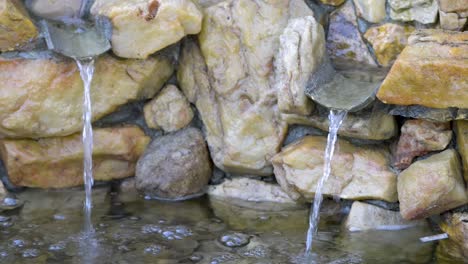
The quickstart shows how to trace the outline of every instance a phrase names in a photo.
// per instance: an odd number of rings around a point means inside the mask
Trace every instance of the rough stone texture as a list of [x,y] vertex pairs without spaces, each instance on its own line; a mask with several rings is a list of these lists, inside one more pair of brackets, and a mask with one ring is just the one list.
[[468,1],[466,0],[439,0],[440,10],[444,12],[455,12],[460,14],[461,15],[466,15],[462,17],[466,17],[467,14],[468,16]]
[[21,1],[17,0],[0,0],[0,52],[9,51],[19,48],[38,36],[38,31],[26,11]]
[[[391,202],[397,201],[396,185],[397,177],[389,168],[388,151],[381,147],[357,147],[344,140],[338,140],[333,160],[331,174],[322,191],[324,195],[336,195],[345,199],[379,199]],[[272,159],[276,178],[281,187],[294,199],[304,198],[309,201],[314,197],[316,186],[323,173],[323,157],[327,139],[321,136],[308,136],[286,147]]]
[[[7,137],[22,138],[35,138],[70,135],[81,130],[82,126],[82,109],[83,85],[76,65],[73,60],[48,58],[44,57],[36,59],[0,59],[0,113],[0,133]],[[152,98],[174,71],[170,59],[162,56],[152,57],[145,60],[119,60],[107,54],[99,57],[95,63],[95,72],[91,89],[92,111],[93,121],[98,119],[112,112],[122,105],[132,100]]]
[[[338,132],[339,135],[354,138],[372,140],[384,140],[389,139],[397,135],[398,127],[394,117],[385,113],[374,106],[369,109],[354,113],[349,113],[343,122]],[[328,111],[318,110],[308,116],[303,116],[291,114],[284,114],[283,117],[289,124],[296,124],[312,126],[328,132],[329,127]]]
[[344,3],[347,0],[320,0],[321,3],[328,5],[334,6],[338,6]]
[[315,21],[314,16],[308,16],[295,19],[291,19],[280,37],[280,44],[278,56],[275,59],[275,85],[278,95],[278,107],[282,113],[292,113],[304,115],[310,114],[313,109],[313,103],[307,96],[305,92],[305,86],[306,86],[311,74],[315,72],[323,61],[325,50],[325,34],[321,25]]
[[232,179],[227,179],[222,183],[218,185],[214,185],[210,186],[207,192],[209,196],[217,199],[228,200],[236,199],[251,202],[261,202],[284,203],[291,203],[295,204],[296,202],[290,198],[286,192],[277,184],[268,183],[258,180],[241,177],[236,177]]
[[187,128],[177,132],[156,138],[150,144],[142,156],[138,161],[136,171],[136,186],[139,191],[153,198],[168,199],[184,199],[201,193],[207,185],[212,174],[211,162],[205,141],[201,132],[195,128]]
[[377,66],[361,36],[357,24],[357,18],[354,11],[352,1],[347,1],[343,6],[336,10],[330,15],[330,19],[327,40],[327,49],[334,65],[338,68],[347,68],[356,69],[357,67],[366,68],[373,68]]
[[[80,133],[65,137],[59,137],[34,140],[19,140],[7,139],[0,142],[1,153],[2,159],[7,169],[9,178],[14,185],[19,186],[47,188],[62,188],[76,186],[83,184],[83,147]],[[93,136],[94,143],[93,152],[93,176],[95,180],[102,181],[125,178],[134,175],[136,162],[149,142],[148,138],[139,127],[122,127],[120,128],[111,128],[95,129]]]
[[409,221],[402,218],[399,212],[387,210],[374,205],[373,205],[356,201],[353,204],[345,222],[346,229],[352,232],[356,231],[377,230],[399,230],[421,225],[427,225],[426,220],[421,220]]
[[451,107],[468,108],[468,56],[468,32],[461,32],[434,30],[421,30],[415,32],[409,39],[409,43],[401,53],[384,81],[377,94],[378,98],[385,103],[401,105],[420,105],[435,108],[446,108]]
[[457,140],[457,144],[458,152],[460,153],[463,166],[463,173],[466,183],[468,183],[468,120],[461,120],[454,122],[454,126]]
[[452,149],[448,149],[438,154],[436,154],[424,160],[417,161],[399,175],[398,180],[398,196],[400,204],[400,211],[404,219],[418,219],[428,217],[435,214],[438,214],[464,204],[468,202],[465,186],[461,173],[461,165],[456,151]]
[[444,241],[440,245],[444,247],[444,253],[456,258],[464,259],[466,261],[468,258],[468,213],[455,213],[451,214],[446,214],[443,221],[440,225],[441,229],[449,235],[449,239]]
[[438,11],[438,0],[394,0],[389,2],[391,7],[390,10],[390,16],[393,20],[408,21],[417,21],[424,24],[428,24],[436,22]]
[[445,122],[449,121],[456,120],[468,119],[468,109],[458,109],[454,108],[446,109],[438,109],[415,105],[404,106],[394,105],[387,105],[387,109],[385,110],[388,114],[402,116],[410,118],[423,119],[435,122]]
[[407,44],[408,37],[414,29],[413,27],[409,26],[403,26],[396,24],[388,23],[383,25],[375,27],[369,28],[366,32],[364,36],[367,41],[373,46],[374,52],[379,64],[385,67],[391,66],[397,57],[403,49]]
[[202,13],[197,6],[190,0],[96,0],[91,9],[91,14],[104,16],[109,18],[113,27],[111,42],[113,52],[118,56],[128,58],[146,58],[151,54],[177,42],[185,36],[189,34],[196,34],[201,31]]
[[72,0],[32,0],[28,6],[30,11],[37,16],[53,20],[60,20],[66,18],[74,17],[78,17],[80,10],[82,1]]
[[439,11],[440,23],[440,25],[442,29],[459,31],[463,29],[466,24],[467,20],[467,18],[459,18],[457,14],[455,13],[446,13],[442,11]]
[[201,54],[195,43],[189,40],[184,44],[178,74],[179,83],[187,98],[196,105],[206,129],[206,134],[212,157],[216,166],[225,171],[243,174],[272,175],[272,169],[269,159],[278,152],[286,133],[286,123],[282,121],[277,108],[273,77],[273,58],[279,47],[279,37],[286,26],[289,18],[312,15],[311,11],[302,0],[275,0],[266,2],[257,0],[228,0],[212,6],[204,10],[203,29],[199,36]]
[[4,185],[2,181],[0,181],[0,200],[4,200],[3,199],[7,194],[6,187],[5,189]]
[[185,97],[175,85],[168,85],[152,100],[144,106],[144,112],[145,120],[149,128],[157,129],[161,128],[165,131],[172,132],[183,128],[189,124],[193,118],[194,114],[187,99]]
[[383,20],[385,19],[386,15],[385,7],[386,1],[384,0],[353,0],[358,16],[359,16],[372,23],[379,23]]
[[408,120],[403,124],[394,159],[394,166],[400,169],[404,169],[411,165],[414,158],[428,153],[432,151],[436,151],[445,149],[452,139],[452,131],[450,127],[450,123],[438,123],[422,120]]

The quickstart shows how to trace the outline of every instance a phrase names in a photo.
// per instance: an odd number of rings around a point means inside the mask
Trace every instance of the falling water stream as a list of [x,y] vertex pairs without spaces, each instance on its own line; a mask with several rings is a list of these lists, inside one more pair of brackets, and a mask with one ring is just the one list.
[[84,86],[83,107],[83,122],[82,139],[84,151],[84,169],[83,173],[85,188],[84,217],[84,230],[85,234],[89,234],[93,232],[93,228],[91,220],[92,202],[92,195],[93,177],[92,172],[93,166],[92,162],[93,140],[93,134],[91,120],[92,122],[92,114],[90,90],[91,83],[94,72],[94,58],[86,58],[84,59],[76,59],[76,60]]
[[309,218],[309,228],[307,233],[306,248],[306,255],[310,256],[312,250],[312,246],[313,238],[317,232],[319,219],[319,213],[323,198],[322,192],[323,186],[329,177],[331,172],[331,161],[334,153],[336,140],[337,140],[337,134],[340,127],[348,112],[344,110],[330,110],[329,117],[329,132],[327,140],[327,144],[325,152],[324,161],[323,174],[318,183],[315,193],[314,201],[311,210]]

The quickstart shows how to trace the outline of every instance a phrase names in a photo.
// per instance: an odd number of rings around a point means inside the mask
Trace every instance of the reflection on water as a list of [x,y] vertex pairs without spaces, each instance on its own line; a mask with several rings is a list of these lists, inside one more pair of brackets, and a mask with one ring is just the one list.
[[[307,219],[308,211],[307,207],[287,208],[253,205],[247,208],[203,197],[195,200],[176,203],[144,200],[131,193],[117,194],[104,187],[93,189],[93,220],[95,231],[93,238],[85,237],[81,234],[83,217],[82,205],[83,199],[81,190],[51,191],[29,190],[19,195],[25,203],[21,210],[0,213],[4,218],[0,225],[0,263],[205,263],[251,264],[266,263],[305,263],[302,258],[305,246],[304,235],[307,231]],[[431,234],[430,230],[418,228],[399,231],[380,231],[360,233],[347,233],[340,227],[350,204],[325,200],[321,212],[319,231],[314,239],[314,259],[319,263],[432,263],[435,243],[424,244],[419,242],[419,237]]]

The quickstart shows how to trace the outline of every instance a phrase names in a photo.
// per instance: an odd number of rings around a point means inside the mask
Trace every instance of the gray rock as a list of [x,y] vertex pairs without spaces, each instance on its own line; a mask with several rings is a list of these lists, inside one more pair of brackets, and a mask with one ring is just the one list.
[[153,140],[137,163],[136,174],[136,186],[138,190],[151,198],[162,199],[179,200],[192,197],[203,192],[212,174],[212,168],[207,147],[201,132],[195,128],[186,128],[175,133],[166,135]]
[[468,109],[459,109],[455,108],[443,109],[438,109],[432,108],[416,105],[407,106],[393,105],[389,105],[381,109],[392,115],[397,115],[406,117],[410,118],[421,119],[438,122],[443,122],[455,120],[468,119]]
[[390,2],[391,9],[390,10],[390,17],[395,20],[406,21],[404,22],[413,21],[417,21],[421,23],[426,24],[434,23],[436,20],[438,12],[438,0],[395,0]]

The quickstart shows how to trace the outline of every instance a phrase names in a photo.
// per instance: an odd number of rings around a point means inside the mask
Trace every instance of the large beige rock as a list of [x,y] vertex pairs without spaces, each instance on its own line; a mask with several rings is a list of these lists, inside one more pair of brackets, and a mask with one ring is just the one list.
[[156,129],[162,129],[168,132],[172,132],[183,128],[189,124],[193,118],[194,114],[187,99],[179,90],[175,85],[167,85],[156,97],[145,105],[144,110],[144,116],[148,127]]
[[[72,60],[41,57],[37,59],[0,59],[0,113],[0,134],[7,137],[22,138],[35,138],[70,135],[81,130],[82,124],[82,110],[83,86],[76,63]],[[94,121],[112,112],[122,105],[130,101],[139,99],[152,98],[174,71],[170,59],[162,56],[148,58],[147,60],[125,60],[117,59],[109,55],[104,55],[99,57],[95,63],[95,72],[91,89],[92,112]]]
[[31,0],[30,3],[29,8],[32,13],[40,17],[49,19],[54,20],[62,20],[62,19],[78,17],[81,7],[82,1],[78,0]]
[[461,32],[434,30],[421,30],[415,32],[409,39],[409,43],[401,53],[378,91],[377,96],[383,103],[402,105],[420,105],[433,108],[446,108],[451,107],[468,108],[468,59],[465,54],[468,54],[468,32]]
[[[331,174],[322,190],[324,195],[337,196],[346,199],[378,199],[393,202],[397,201],[396,182],[398,177],[389,168],[389,152],[381,147],[357,147],[344,140],[338,140],[333,158]],[[314,196],[317,184],[323,173],[324,154],[327,141],[326,137],[320,136],[307,136],[296,142],[287,146],[278,154],[272,160],[277,181],[293,200],[303,198],[310,201]]]
[[452,209],[468,202],[468,198],[465,189],[465,185],[461,173],[461,165],[456,150],[450,149],[434,155],[424,160],[418,161],[414,163],[400,174],[398,178],[398,195],[401,213],[405,219],[420,219]]
[[38,36],[38,31],[33,22],[28,15],[21,1],[17,0],[0,0],[0,52],[9,51],[19,48]]
[[468,121],[466,120],[459,120],[454,122],[455,126],[455,130],[457,142],[457,148],[459,153],[460,153],[463,166],[463,172],[465,181],[468,183]]
[[385,19],[386,14],[385,7],[386,1],[384,0],[353,0],[358,16],[359,16],[372,23],[380,23],[381,21]]
[[311,100],[305,93],[305,87],[308,83],[311,75],[321,66],[325,52],[325,34],[322,26],[316,22],[313,16],[300,17],[302,18],[291,19],[280,37],[280,44],[278,56],[275,59],[275,76],[276,80],[275,85],[278,95],[278,107],[282,113],[306,115],[310,114],[314,106]]
[[460,14],[460,15],[464,14],[466,15],[462,17],[464,17],[468,16],[468,1],[466,0],[439,0],[440,10],[444,12],[455,12]]
[[[14,185],[19,186],[46,188],[60,188],[76,186],[83,184],[83,146],[80,133],[65,137],[59,137],[34,140],[22,139],[24,140],[5,139],[0,142],[0,148],[2,159],[8,172],[9,179]],[[121,128],[111,128],[95,129],[93,135],[94,144],[93,149],[93,176],[95,180],[102,181],[124,178],[134,175],[137,160],[143,152],[150,140],[139,127],[123,127]]]
[[466,24],[468,19],[465,17],[466,18],[461,18],[456,14],[458,13],[446,13],[442,11],[439,10],[440,24],[440,25],[442,29],[459,31],[463,29],[464,28]]
[[432,151],[444,150],[450,142],[453,134],[449,123],[439,123],[422,120],[408,120],[403,124],[394,159],[394,166],[400,169],[405,169],[410,165],[415,157],[424,155]]
[[266,2],[257,0],[228,0],[204,9],[203,29],[199,36],[201,53],[196,44],[189,40],[184,44],[178,74],[179,83],[187,98],[196,105],[206,129],[206,134],[212,157],[216,166],[226,171],[245,174],[272,175],[272,168],[269,159],[278,152],[286,132],[286,123],[282,121],[277,108],[273,76],[273,59],[279,49],[279,37],[288,23],[288,18],[313,14],[302,0],[275,0]]
[[91,9],[91,14],[109,17],[113,27],[111,41],[113,52],[118,56],[128,58],[145,58],[154,53],[178,41],[188,34],[195,34],[199,33],[201,29],[202,15],[201,10],[190,0],[96,0]]
[[423,220],[416,220],[410,221],[402,218],[399,212],[387,210],[374,205],[373,205],[356,201],[353,204],[345,222],[346,229],[352,232],[358,231],[375,230],[399,230],[421,225],[427,225],[427,222]]

